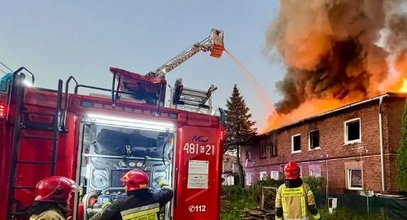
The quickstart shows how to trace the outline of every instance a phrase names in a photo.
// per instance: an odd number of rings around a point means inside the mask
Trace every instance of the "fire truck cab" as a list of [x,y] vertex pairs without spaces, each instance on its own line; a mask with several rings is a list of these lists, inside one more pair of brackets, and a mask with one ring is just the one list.
[[[71,76],[65,83],[59,79],[57,90],[34,87],[35,77],[28,69],[23,67],[3,77],[0,86],[0,193],[0,219],[26,219],[23,211],[33,203],[34,191],[37,182],[45,177],[54,175],[68,177],[75,180],[83,189],[75,195],[75,206],[73,219],[88,219],[102,210],[103,205],[126,194],[120,178],[128,171],[137,168],[147,173],[150,178],[150,186],[153,190],[159,188],[158,181],[165,178],[174,190],[174,198],[160,213],[160,219],[190,220],[211,219],[215,220],[220,218],[220,195],[224,131],[220,118],[216,115],[164,107],[166,83],[165,78],[148,75],[144,76],[117,68],[110,69],[113,74],[112,89],[101,88],[80,84]],[[79,90],[85,89],[108,93],[101,95],[82,95]]]

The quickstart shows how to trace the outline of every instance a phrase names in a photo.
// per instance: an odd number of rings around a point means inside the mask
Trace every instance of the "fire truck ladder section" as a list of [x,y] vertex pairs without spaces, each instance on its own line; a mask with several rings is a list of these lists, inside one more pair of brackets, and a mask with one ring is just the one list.
[[[35,185],[19,185],[18,180],[21,175],[18,168],[24,167],[24,165],[32,165],[36,166],[41,165],[45,165],[50,167],[50,171],[49,175],[55,175],[58,150],[59,135],[60,131],[59,125],[61,112],[61,106],[63,81],[59,79],[57,91],[51,90],[46,90],[49,92],[57,92],[57,99],[54,113],[49,113],[38,111],[32,111],[27,108],[24,102],[26,78],[24,73],[28,73],[31,77],[31,84],[34,84],[34,75],[28,69],[21,67],[13,73],[12,83],[10,88],[8,100],[11,102],[13,96],[16,101],[14,109],[15,115],[13,122],[9,122],[14,124],[12,156],[11,161],[11,178],[9,190],[10,195],[8,205],[8,219],[12,219],[14,215],[19,214],[15,211],[20,211],[22,207],[21,208],[16,198],[16,190],[35,190]],[[45,145],[52,146],[52,155],[50,161],[36,160],[29,160],[21,158],[21,153],[27,146],[21,143],[25,140],[41,140],[45,142]],[[36,118],[47,118],[49,122],[37,121],[32,121],[31,118]],[[44,132],[50,133],[49,136],[44,136]],[[10,116],[6,115],[7,120],[10,120]],[[42,149],[38,149],[40,152]]]
[[[210,56],[217,58],[220,58],[224,50],[224,31],[216,29],[211,29],[210,35],[201,41],[196,43],[177,55],[155,70],[148,73],[147,76],[155,78],[165,79],[166,74],[196,54],[201,51],[206,52],[210,51]],[[175,83],[175,85],[171,92],[172,93],[171,97],[170,106],[180,109],[198,112],[211,113],[212,109],[212,102],[211,97],[213,93],[217,88],[212,84],[209,89],[205,91],[189,88],[185,88],[182,83],[182,79],[178,79]]]
[[212,93],[218,88],[212,84],[207,91],[198,90],[190,88],[185,88],[182,83],[182,79],[177,79],[174,87],[171,92],[172,92],[172,96],[171,105],[172,106],[178,109],[189,110],[197,112],[201,112],[212,113]]
[[183,63],[196,54],[201,51],[206,52],[210,51],[210,56],[216,58],[220,58],[224,50],[224,33],[222,30],[212,29],[211,30],[210,36],[207,37],[200,42],[198,42],[193,45],[177,55],[155,70],[148,73],[147,76],[153,77],[164,78],[166,74],[174,69],[178,66]]

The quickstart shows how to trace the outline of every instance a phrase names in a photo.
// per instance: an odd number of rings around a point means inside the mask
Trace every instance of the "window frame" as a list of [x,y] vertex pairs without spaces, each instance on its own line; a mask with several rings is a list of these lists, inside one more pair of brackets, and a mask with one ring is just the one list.
[[[361,122],[361,118],[359,117],[360,118],[355,118],[345,121],[344,122],[344,143],[345,145],[350,144],[358,143],[362,143],[362,139]],[[355,121],[359,121],[359,139],[353,140],[348,140],[348,128],[347,124]]]
[[[280,174],[278,170],[271,170],[270,173],[270,179],[279,180],[280,180]],[[277,179],[274,179],[273,177],[274,175],[272,174],[277,173]]]
[[246,150],[245,155],[246,158],[244,159],[248,160],[252,160],[252,155],[250,150]]
[[245,185],[247,186],[251,186],[253,184],[252,181],[253,176],[252,173],[246,173],[246,180]]
[[277,150],[274,144],[272,143],[270,143],[267,145],[269,150],[269,155],[270,157],[274,157],[277,156]]
[[[363,171],[362,167],[353,167],[349,168],[346,168],[347,187],[348,190],[363,190],[363,186],[364,180],[363,175]],[[352,185],[351,183],[352,175],[351,175],[353,170],[360,170],[361,172],[361,178],[362,186],[360,187],[354,187],[350,186]]]
[[[308,136],[308,150],[311,151],[317,150],[321,149],[320,144],[321,146],[320,139],[320,134],[319,129],[316,129],[309,131]],[[318,143],[319,143],[318,147],[312,148],[311,147],[311,132],[316,132],[314,131],[318,131]]]
[[[321,165],[317,164],[319,165],[309,165],[308,168],[308,176],[315,177],[322,177],[322,169]],[[313,172],[317,170],[319,175],[315,175],[317,172]]]
[[267,145],[263,144],[264,145],[260,145],[259,154],[260,152],[260,159],[264,159],[267,158]]
[[263,174],[266,178],[267,176],[267,171],[260,171],[259,174],[259,180],[263,180]]
[[[301,135],[299,132],[298,134],[292,135],[291,138],[291,154],[301,153]],[[296,137],[299,136],[300,138],[300,150],[298,150],[294,151],[294,138]]]

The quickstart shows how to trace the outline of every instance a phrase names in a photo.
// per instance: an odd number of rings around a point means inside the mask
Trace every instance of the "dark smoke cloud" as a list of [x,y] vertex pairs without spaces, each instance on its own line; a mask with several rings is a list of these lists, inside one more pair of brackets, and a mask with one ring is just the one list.
[[343,99],[347,98],[358,99],[370,97],[383,92],[393,81],[388,79],[391,72],[388,63],[399,61],[405,52],[407,47],[406,43],[407,37],[407,22],[406,15],[398,11],[401,0],[284,0],[280,0],[281,9],[278,21],[273,24],[268,33],[267,38],[268,51],[275,47],[279,50],[287,66],[287,72],[284,79],[276,85],[283,95],[283,100],[276,104],[276,110],[281,113],[288,113],[307,100],[328,98]]

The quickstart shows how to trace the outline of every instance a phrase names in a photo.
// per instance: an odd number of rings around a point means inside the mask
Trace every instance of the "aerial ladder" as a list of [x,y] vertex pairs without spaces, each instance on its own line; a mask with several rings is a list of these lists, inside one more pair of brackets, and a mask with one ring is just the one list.
[[147,75],[152,77],[165,78],[166,74],[181,64],[196,54],[201,51],[206,52],[210,51],[211,52],[210,56],[217,58],[220,58],[224,49],[224,44],[223,40],[224,36],[223,31],[218,30],[212,28],[210,36],[209,36],[200,42],[196,43],[192,46],[182,52],[171,59],[154,71],[149,72]]
[[[112,95],[113,104],[119,97],[119,92],[131,94],[132,98],[139,100],[144,100],[146,103],[151,104],[164,105],[166,81],[165,80],[165,76],[172,70],[189,59],[190,58],[201,51],[206,52],[210,52],[210,56],[217,58],[220,58],[224,50],[224,34],[222,30],[212,29],[210,35],[201,41],[194,44],[165,63],[155,70],[150,72],[144,76],[126,71],[121,69],[115,68],[110,69],[114,75],[112,88],[114,89],[117,85],[116,93]],[[212,84],[208,90],[200,90],[185,88],[182,83],[182,79],[177,79],[175,86],[171,90],[171,106],[187,110],[201,111],[202,109],[210,111],[211,109],[211,96],[217,88]],[[118,80],[118,84],[116,85],[116,79]]]

